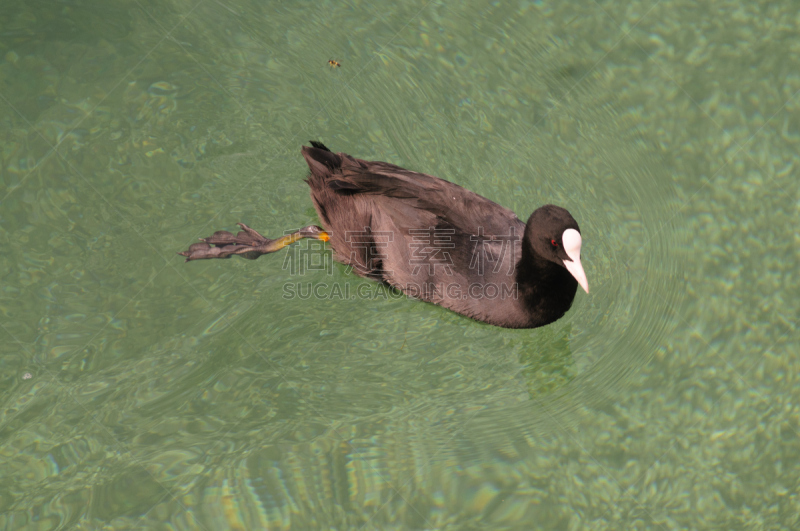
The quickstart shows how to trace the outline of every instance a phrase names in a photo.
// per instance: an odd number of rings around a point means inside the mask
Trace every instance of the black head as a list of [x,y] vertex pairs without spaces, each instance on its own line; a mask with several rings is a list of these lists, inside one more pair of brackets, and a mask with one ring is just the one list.
[[534,253],[540,257],[566,268],[588,294],[588,283],[580,259],[582,241],[579,227],[576,221],[566,209],[553,205],[544,205],[532,213],[526,225],[523,244],[532,247]]

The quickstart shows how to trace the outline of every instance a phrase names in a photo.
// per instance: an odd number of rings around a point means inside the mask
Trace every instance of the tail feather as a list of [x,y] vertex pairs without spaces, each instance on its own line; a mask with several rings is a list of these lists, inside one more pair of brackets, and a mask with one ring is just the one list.
[[312,175],[324,178],[330,177],[331,173],[336,170],[341,168],[342,160],[340,156],[330,151],[324,144],[314,141],[310,141],[313,147],[302,146],[302,153],[308,165]]
[[309,141],[314,148],[321,149],[330,152],[332,151],[328,148],[322,143],[317,141],[311,140]]

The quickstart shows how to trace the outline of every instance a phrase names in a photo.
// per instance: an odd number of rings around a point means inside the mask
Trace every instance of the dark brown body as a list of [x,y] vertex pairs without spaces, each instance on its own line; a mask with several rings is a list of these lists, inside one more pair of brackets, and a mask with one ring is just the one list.
[[566,210],[550,205],[538,209],[526,225],[512,211],[457,185],[430,175],[410,171],[388,163],[356,159],[343,153],[332,153],[319,143],[315,147],[303,147],[302,152],[312,173],[308,178],[312,200],[331,243],[336,260],[351,266],[357,274],[385,282],[410,296],[433,303],[478,320],[509,328],[530,328],[544,325],[561,317],[570,308],[578,283],[563,267],[536,254],[529,239],[534,238],[536,216],[546,221]]

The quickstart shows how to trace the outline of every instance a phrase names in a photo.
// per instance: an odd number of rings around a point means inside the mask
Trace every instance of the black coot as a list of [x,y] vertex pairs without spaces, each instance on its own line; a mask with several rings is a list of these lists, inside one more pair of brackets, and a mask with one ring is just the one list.
[[187,261],[240,255],[250,259],[276,251],[302,238],[313,238],[330,242],[336,260],[349,265],[360,275],[382,281],[413,297],[437,304],[474,319],[507,328],[532,328],[548,324],[560,318],[571,306],[579,283],[588,294],[588,283],[580,261],[581,239],[579,225],[566,209],[552,205],[541,206],[524,223],[511,211],[460,186],[430,175],[414,172],[384,162],[359,160],[343,153],[333,153],[321,143],[311,141],[312,147],[303,147],[302,151],[311,172],[307,180],[314,205],[324,228],[308,226],[292,234],[271,240],[241,223],[242,231],[235,235],[221,230],[181,253]]

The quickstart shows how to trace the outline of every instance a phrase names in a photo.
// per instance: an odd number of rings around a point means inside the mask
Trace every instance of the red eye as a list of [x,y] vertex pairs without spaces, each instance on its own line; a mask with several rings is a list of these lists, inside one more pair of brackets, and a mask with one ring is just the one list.
[[551,243],[554,247],[558,247],[558,244],[556,240],[555,239],[551,239]]

